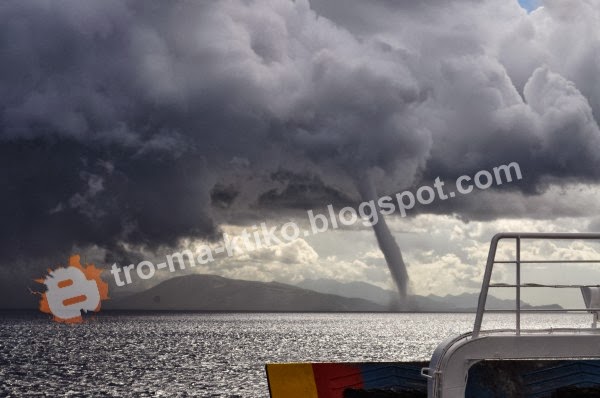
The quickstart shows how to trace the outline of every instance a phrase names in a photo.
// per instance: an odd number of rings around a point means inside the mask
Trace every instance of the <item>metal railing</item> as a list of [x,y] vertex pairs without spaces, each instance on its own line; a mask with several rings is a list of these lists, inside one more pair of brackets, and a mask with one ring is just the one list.
[[[516,302],[514,311],[516,315],[515,333],[519,335],[521,331],[521,312],[600,312],[600,308],[523,309],[521,307],[521,288],[567,288],[600,287],[600,285],[550,285],[534,283],[521,284],[521,264],[580,263],[595,263],[600,264],[600,260],[521,260],[521,240],[596,240],[600,241],[600,233],[499,233],[492,238],[486,264],[482,286],[480,293],[475,321],[472,336],[476,338],[480,335],[484,312],[505,312],[513,310],[490,310],[485,308],[489,288],[514,288]],[[516,279],[514,284],[507,284],[503,283],[491,284],[492,271],[495,264],[515,264]],[[496,260],[496,253],[499,241],[508,239],[515,239],[515,260]]]

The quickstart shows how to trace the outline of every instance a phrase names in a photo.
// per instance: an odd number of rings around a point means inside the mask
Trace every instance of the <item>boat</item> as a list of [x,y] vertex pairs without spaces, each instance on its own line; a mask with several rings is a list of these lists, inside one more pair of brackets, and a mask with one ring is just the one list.
[[[558,258],[556,252],[539,259],[522,258],[522,243],[534,241],[600,241],[600,233],[498,233],[492,239],[490,245],[472,331],[441,341],[433,353],[429,362],[345,363],[270,363],[265,366],[271,398],[316,398],[411,397],[444,398],[530,397],[535,398],[600,397],[600,330],[597,325],[600,308],[600,284],[550,284],[522,282],[522,269],[530,265],[551,264],[566,267],[573,264],[600,264],[600,259]],[[521,296],[522,290],[531,288],[576,289],[581,290],[583,305],[578,308],[527,308],[522,305]],[[546,327],[542,329],[529,329],[522,326],[522,315],[527,312],[588,313],[593,316],[589,327]],[[511,309],[486,309],[486,302],[490,289],[513,289],[515,294],[515,307]],[[499,311],[514,314],[514,327],[488,330],[482,327],[485,314]],[[494,267],[500,264],[510,267],[514,272],[514,283],[492,283]],[[504,260],[497,258],[498,244],[514,245],[514,258]]]

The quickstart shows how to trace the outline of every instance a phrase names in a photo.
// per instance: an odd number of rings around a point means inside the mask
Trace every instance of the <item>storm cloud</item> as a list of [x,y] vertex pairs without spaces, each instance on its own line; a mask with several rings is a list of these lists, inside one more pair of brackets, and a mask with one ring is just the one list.
[[[513,187],[520,198],[534,197],[554,185],[597,181],[600,174],[600,132],[596,119],[600,115],[599,2],[590,0],[568,5],[552,0],[530,15],[510,1],[474,1],[374,2],[366,13],[364,2],[250,1],[235,0],[209,1],[7,1],[0,3],[0,187],[0,257],[5,267],[23,258],[47,258],[81,246],[106,248],[110,261],[126,258],[130,244],[152,247],[175,244],[180,237],[219,239],[219,224],[249,217],[269,218],[295,209],[359,201],[356,180],[368,172],[378,195],[396,192],[440,176],[447,179],[515,161],[520,163],[525,180]],[[466,200],[460,205],[443,202],[431,210],[472,218],[484,217],[481,204]],[[492,207],[502,197],[490,192],[482,197]],[[508,205],[494,215],[512,215]]]

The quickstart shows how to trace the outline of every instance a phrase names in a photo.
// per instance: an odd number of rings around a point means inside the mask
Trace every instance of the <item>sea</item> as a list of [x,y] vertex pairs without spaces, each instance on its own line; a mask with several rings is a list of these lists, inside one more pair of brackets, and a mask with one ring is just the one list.
[[[278,362],[340,362],[429,360],[434,348],[445,338],[472,330],[475,314],[423,313],[117,313],[105,312],[87,318],[83,324],[70,325],[56,323],[40,312],[0,312],[0,396],[46,396],[191,397],[269,397],[264,364]],[[523,316],[522,328],[589,327],[592,316],[571,314],[535,314]],[[514,328],[514,314],[490,314],[485,317],[484,328]]]

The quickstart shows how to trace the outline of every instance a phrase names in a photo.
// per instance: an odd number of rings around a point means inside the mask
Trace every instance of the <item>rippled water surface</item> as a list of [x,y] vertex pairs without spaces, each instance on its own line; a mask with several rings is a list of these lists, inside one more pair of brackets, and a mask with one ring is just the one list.
[[[382,361],[427,360],[440,340],[453,335],[471,330],[475,314],[208,314],[202,313],[116,314],[104,313],[83,324],[77,325],[56,324],[38,313],[0,313],[0,396],[46,395],[50,396],[86,394],[123,396],[268,397],[264,366],[268,362],[309,361]],[[525,327],[588,327],[588,317],[577,315],[533,315],[523,321]],[[495,314],[485,325],[491,328],[511,327],[513,318],[504,314]]]

